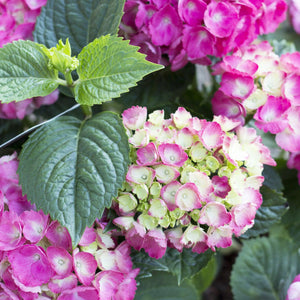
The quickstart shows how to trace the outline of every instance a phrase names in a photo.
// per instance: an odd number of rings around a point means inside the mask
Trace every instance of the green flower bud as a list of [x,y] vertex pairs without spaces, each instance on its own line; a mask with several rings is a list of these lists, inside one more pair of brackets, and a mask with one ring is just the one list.
[[156,228],[158,225],[158,219],[151,216],[145,213],[142,213],[138,218],[139,223],[147,229],[150,230]]
[[96,252],[98,248],[97,242],[95,240],[94,242],[87,246],[80,246],[81,251],[88,252],[94,255]]
[[156,182],[153,182],[153,183],[150,189],[150,193],[153,197],[154,198],[158,198],[160,196],[160,192],[162,187],[160,183]]
[[128,213],[132,211],[136,208],[138,203],[135,197],[130,193],[124,193],[120,195],[116,200],[119,204],[119,206],[120,210],[126,213]]
[[207,156],[206,159],[206,165],[209,170],[214,173],[215,172],[217,171],[220,166],[219,161],[213,156]]
[[195,222],[199,222],[198,221],[200,217],[200,210],[196,209],[194,209],[194,210],[190,212],[190,216]]
[[133,186],[132,192],[136,194],[138,198],[138,199],[143,200],[148,198],[149,191],[147,186],[145,185],[147,184],[137,184]]

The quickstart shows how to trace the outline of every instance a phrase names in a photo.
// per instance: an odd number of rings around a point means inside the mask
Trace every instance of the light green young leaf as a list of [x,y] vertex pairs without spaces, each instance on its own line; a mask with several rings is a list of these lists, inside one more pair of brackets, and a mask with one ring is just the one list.
[[298,250],[290,239],[279,237],[265,238],[265,237],[245,241],[241,252],[235,262],[231,276],[231,283],[234,299],[253,300],[261,299],[268,300],[284,300],[289,286],[296,275],[300,273],[300,255]]
[[78,55],[82,49],[84,47],[98,37],[108,34],[117,34],[121,18],[123,14],[123,9],[125,0],[48,0],[46,6],[42,8],[42,11],[37,20],[34,33],[34,38],[36,42],[43,44],[48,48],[54,47],[58,40],[62,39],[64,41],[69,37],[72,48],[72,55]]
[[48,68],[48,64],[49,60],[45,53],[42,50],[39,45],[31,41],[26,41],[20,40],[6,45],[0,49],[0,101],[3,103],[8,103],[14,101],[20,101],[29,98],[39,96],[45,96],[51,93],[58,87],[57,78],[57,72]]
[[163,66],[152,63],[145,60],[145,55],[138,52],[138,47],[129,45],[129,41],[122,40],[122,38],[115,36],[106,35],[95,40],[83,49],[78,57],[79,61],[79,65],[77,72],[79,76],[79,80],[75,82],[75,98],[78,103],[88,105],[100,104],[113,98],[119,97],[121,93],[127,92],[130,87],[135,86],[137,81],[141,80],[144,76],[150,73],[163,68]]
[[121,120],[116,114],[109,112],[102,112],[85,121],[81,121],[73,117],[61,117],[44,126],[32,134],[24,145],[19,157],[20,161],[18,172],[23,191],[31,202],[36,204],[37,209],[42,209],[45,213],[49,213],[52,218],[57,220],[69,230],[72,240],[73,246],[77,245],[86,227],[92,225],[95,219],[101,217],[105,207],[110,207],[112,199],[116,195],[124,180],[129,162],[129,152],[128,139]]

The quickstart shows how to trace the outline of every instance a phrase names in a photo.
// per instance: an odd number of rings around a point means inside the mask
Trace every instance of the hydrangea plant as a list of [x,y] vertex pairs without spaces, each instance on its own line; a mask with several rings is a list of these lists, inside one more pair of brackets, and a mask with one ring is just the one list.
[[[297,5],[296,1],[139,0],[0,0],[0,119],[0,241],[0,299],[90,299],[112,300],[150,299],[205,299],[216,285],[228,262],[232,268],[225,291],[219,291],[221,298],[250,299],[297,299],[299,292],[300,257],[299,252],[299,183],[292,168],[300,170],[299,128],[299,53],[289,41],[274,41],[283,29],[285,38],[291,30],[289,21],[297,31]],[[22,134],[16,134],[16,123]]]

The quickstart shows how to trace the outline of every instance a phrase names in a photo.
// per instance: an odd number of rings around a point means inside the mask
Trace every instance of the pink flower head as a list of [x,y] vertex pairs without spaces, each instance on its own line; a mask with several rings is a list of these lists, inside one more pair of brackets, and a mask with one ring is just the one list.
[[83,285],[88,286],[91,284],[95,276],[95,272],[97,268],[97,263],[94,257],[91,253],[85,252],[79,252],[79,248],[76,248],[73,252],[73,267],[78,278],[78,279]]
[[17,285],[20,284],[25,287],[38,287],[49,282],[54,273],[48,260],[47,257],[42,248],[35,245],[24,245],[12,251],[8,255],[8,259],[11,265],[12,269],[12,273],[14,278]]
[[203,144],[207,150],[211,151],[213,149],[218,147],[222,145],[223,141],[224,133],[221,127],[218,123],[214,122],[209,122],[211,123],[207,123],[205,127],[200,131],[199,136],[200,139]]
[[200,201],[199,192],[196,185],[193,183],[186,183],[178,189],[175,196],[175,202],[178,207],[182,210],[187,211],[191,211],[194,209],[201,208],[201,205],[202,206]]
[[151,39],[154,45],[163,46],[168,46],[180,36],[182,28],[182,24],[177,12],[171,5],[167,4],[161,9],[153,15],[152,19],[150,20],[149,29],[151,35]]
[[300,275],[297,275],[294,279],[290,286],[289,286],[285,300],[296,300],[300,299]]
[[220,227],[224,225],[229,223],[231,219],[231,217],[230,213],[228,213],[224,204],[216,202],[211,202],[207,204],[201,209],[200,216],[200,217],[198,221],[200,224],[206,224],[209,226]]
[[189,59],[193,60],[202,58],[208,55],[214,55],[214,48],[215,38],[204,26],[199,25],[197,26],[185,26],[183,30],[183,37],[182,39],[183,47],[185,50]]
[[30,210],[32,211],[24,211],[21,215],[20,217],[22,221],[23,227],[23,233],[24,237],[32,243],[38,243],[44,236],[48,227],[48,215],[46,215],[41,211],[38,212]]
[[65,248],[66,250],[71,251],[72,247],[72,243],[70,235],[68,231],[65,227],[61,226],[58,221],[53,221],[49,226],[47,231],[46,234],[47,239],[50,241],[53,246]]
[[125,127],[129,129],[134,130],[142,128],[144,124],[146,121],[147,113],[147,109],[146,107],[134,106],[126,110],[122,113],[123,123]]
[[162,199],[163,199],[166,204],[168,208],[168,210],[172,211],[178,207],[176,203],[175,196],[178,190],[182,185],[177,181],[173,181],[169,183],[162,187],[161,192],[160,194]]
[[137,150],[136,155],[137,153],[137,164],[145,166],[150,165],[152,165],[156,163],[158,159],[158,154],[157,149],[154,143],[152,142],[146,146]]
[[50,246],[51,247],[48,247],[46,251],[48,259],[54,271],[59,275],[65,277],[71,273],[72,269],[72,257],[67,250],[63,248]]
[[275,134],[284,130],[287,125],[287,121],[285,117],[285,113],[291,106],[290,102],[286,99],[279,97],[269,96],[266,103],[258,109],[254,116],[255,121],[256,120],[255,124],[257,127],[265,132],[270,132]]
[[164,256],[167,246],[167,239],[165,235],[161,229],[160,228],[156,228],[147,232],[143,243],[143,247],[150,257],[158,259]]
[[163,163],[167,165],[178,167],[179,167],[183,166],[185,162],[188,158],[188,156],[181,146],[175,144],[164,143],[158,146],[158,152]]
[[223,75],[221,83],[220,91],[222,91],[225,95],[242,100],[243,100],[250,96],[254,89],[254,81],[252,77],[247,75],[243,75],[232,73],[227,72],[223,74]]
[[221,38],[229,36],[234,30],[238,20],[238,13],[234,5],[232,5],[228,2],[223,2],[225,1],[219,2],[211,1],[208,5],[204,15],[204,22],[209,31],[214,35]]
[[197,25],[201,25],[207,5],[205,1],[199,0],[179,0],[178,3],[178,11],[179,15],[182,20],[183,21],[189,25],[193,26]]
[[86,300],[99,299],[98,293],[96,289],[93,287],[79,286],[62,292],[57,299],[58,300],[73,300],[82,299]]

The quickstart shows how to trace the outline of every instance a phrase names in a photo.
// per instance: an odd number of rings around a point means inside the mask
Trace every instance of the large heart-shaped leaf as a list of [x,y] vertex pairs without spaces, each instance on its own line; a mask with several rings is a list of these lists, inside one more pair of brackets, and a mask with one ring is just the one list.
[[246,241],[234,265],[231,277],[231,285],[235,299],[252,300],[262,299],[267,300],[284,300],[289,286],[296,275],[300,273],[300,255],[297,248],[289,238],[279,237],[266,238],[264,237]]
[[163,271],[172,273],[173,275],[177,277],[178,284],[181,284],[185,279],[189,278],[198,273],[201,269],[205,267],[211,258],[213,254],[211,250],[208,250],[204,253],[198,254],[193,252],[189,249],[184,248],[182,252],[176,251],[178,250],[172,248],[168,248],[165,255],[160,259],[155,259],[150,257],[143,251],[135,252],[131,255],[135,266],[141,269],[139,276],[142,277],[150,277],[153,271]]
[[112,198],[115,197],[125,178],[129,161],[129,149],[127,137],[121,120],[115,113],[103,112],[85,121],[81,121],[73,117],[63,117],[55,120],[33,133],[24,145],[19,158],[20,162],[18,171],[23,191],[31,202],[36,204],[37,208],[42,210],[58,221],[69,230],[74,246],[78,243],[82,234],[87,226],[91,226],[96,218],[100,218],[105,207],[110,207]]
[[139,48],[135,46],[129,45],[129,41],[122,40],[122,38],[115,36],[106,35],[95,40],[84,48],[78,56],[79,62],[79,66],[77,72],[79,76],[79,80],[75,82],[75,98],[78,103],[88,105],[99,104],[120,96],[120,94],[128,91],[129,87],[135,86],[137,81],[141,80],[143,76],[160,69],[164,67],[145,60],[145,55],[137,52]]
[[20,101],[29,98],[39,96],[45,96],[51,93],[58,87],[57,78],[57,74],[55,71],[48,68],[48,64],[49,60],[42,50],[39,45],[31,41],[26,41],[20,40],[6,45],[0,49],[0,101],[3,103],[8,103],[14,101]]
[[81,49],[96,38],[108,34],[116,34],[118,30],[119,25],[123,12],[123,8],[125,0],[48,0],[46,6],[42,8],[42,12],[38,18],[36,24],[34,34],[35,41],[45,45],[49,48],[54,47],[59,39],[65,40],[69,37],[73,55],[78,55]]

